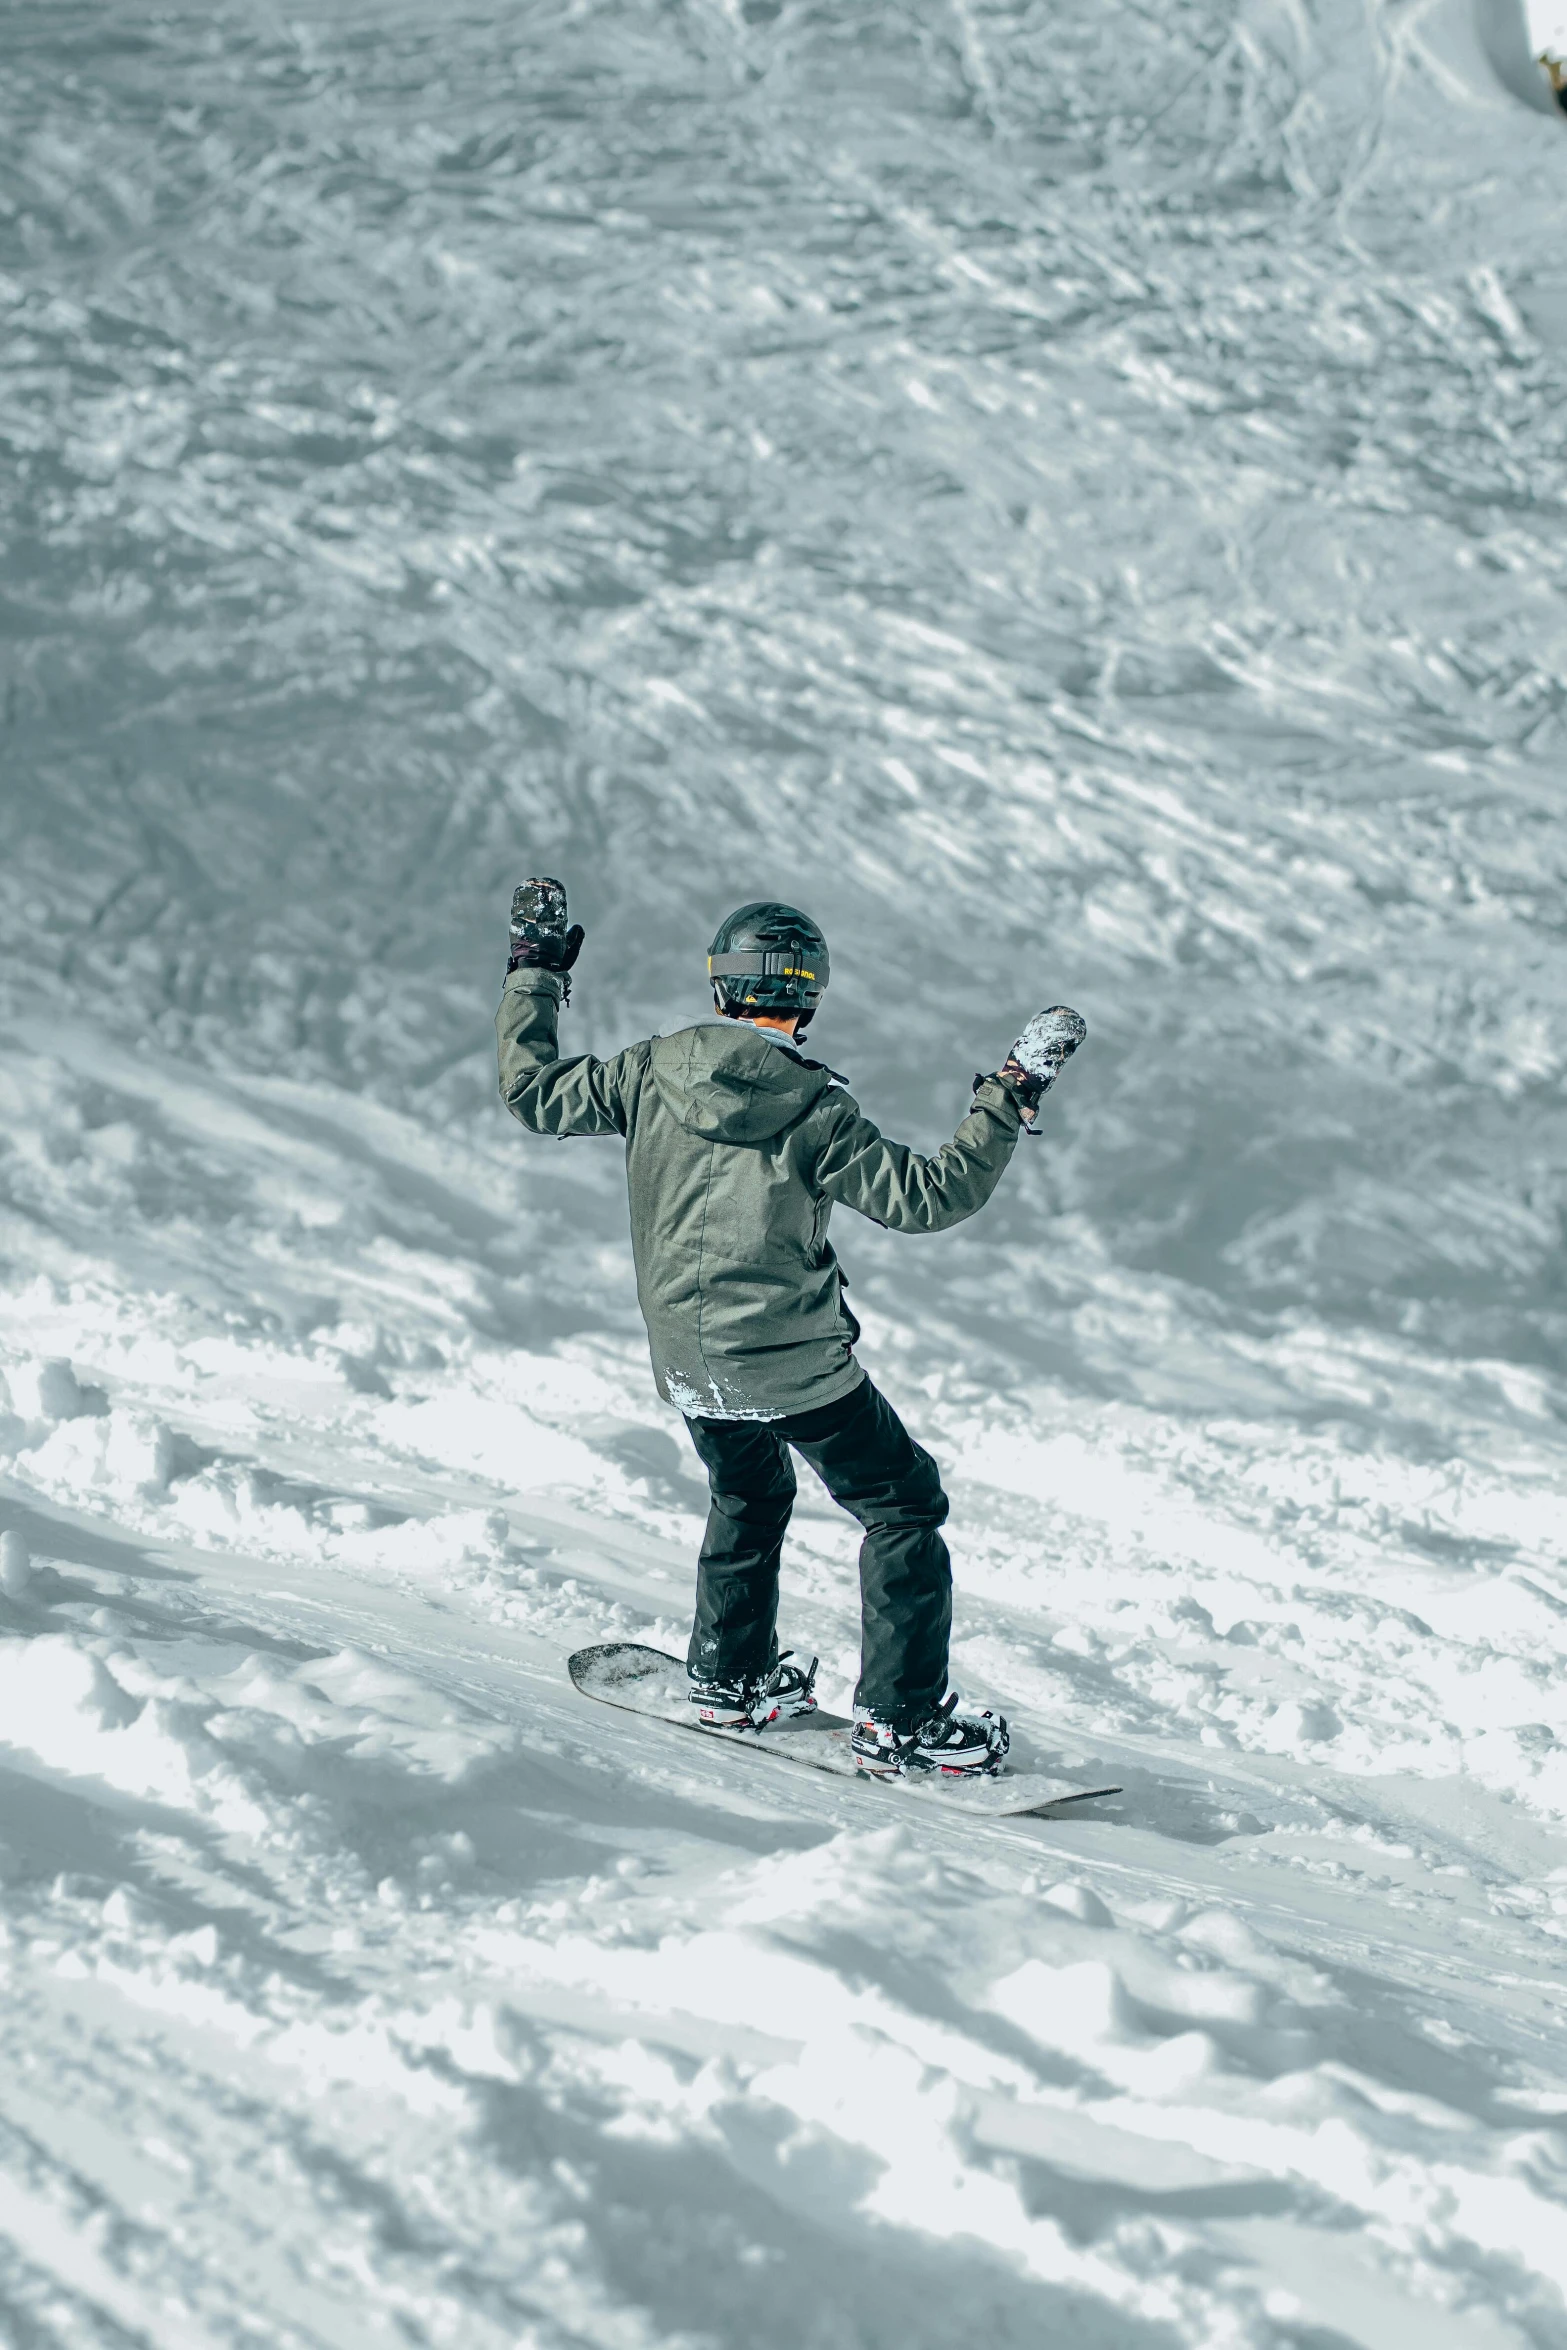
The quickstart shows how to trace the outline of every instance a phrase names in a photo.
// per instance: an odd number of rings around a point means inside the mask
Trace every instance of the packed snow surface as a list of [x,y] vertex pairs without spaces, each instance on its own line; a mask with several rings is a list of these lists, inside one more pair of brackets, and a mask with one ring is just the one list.
[[[1567,308],[1559,261],[1567,140],[1503,0],[519,0],[351,0],[309,16],[253,1],[10,0],[0,98],[0,747],[0,2339],[8,2350],[568,2350],[947,2350],[1525,2350],[1567,2346],[1566,834]],[[977,1822],[726,1750],[578,1699],[562,1660],[596,1638],[682,1646],[704,1491],[646,1372],[614,1146],[533,1142],[496,1105],[489,1028],[513,883],[558,872],[588,930],[567,1045],[609,1047],[701,1014],[704,947],[729,905],[771,892],[807,905],[834,948],[820,1047],[886,1127],[930,1146],[1040,1003],[1077,1005],[1091,1031],[989,1212],[939,1242],[840,1229],[871,1368],[949,1474],[963,1689],[1007,1709],[1042,1768],[1126,1789],[1092,1816]],[[857,1649],[852,1529],[805,1493],[786,1565],[785,1632],[843,1704]]]

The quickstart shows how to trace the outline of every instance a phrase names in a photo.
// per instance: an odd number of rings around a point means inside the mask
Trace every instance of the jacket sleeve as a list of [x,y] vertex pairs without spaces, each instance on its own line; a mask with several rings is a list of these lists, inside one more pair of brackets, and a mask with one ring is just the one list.
[[988,1077],[977,1089],[972,1106],[950,1143],[930,1157],[885,1138],[846,1093],[830,1096],[828,1131],[814,1167],[817,1181],[824,1194],[893,1231],[937,1232],[963,1221],[986,1203],[1012,1155],[1022,1123],[1020,1107],[1007,1085]]
[[626,1087],[633,1055],[625,1052],[606,1062],[585,1054],[566,1059],[558,1056],[557,1029],[563,982],[558,974],[522,967],[507,975],[496,1017],[500,1095],[513,1116],[532,1131],[557,1137],[627,1133]]

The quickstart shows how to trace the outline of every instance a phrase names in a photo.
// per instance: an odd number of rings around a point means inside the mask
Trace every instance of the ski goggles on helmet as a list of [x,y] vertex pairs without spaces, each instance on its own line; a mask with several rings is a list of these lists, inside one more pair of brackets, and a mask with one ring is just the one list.
[[820,971],[807,967],[797,959],[800,949],[788,950],[757,950],[749,952],[708,955],[709,978],[730,977],[790,978],[824,986],[827,982],[826,956],[814,955],[812,961],[822,966]]

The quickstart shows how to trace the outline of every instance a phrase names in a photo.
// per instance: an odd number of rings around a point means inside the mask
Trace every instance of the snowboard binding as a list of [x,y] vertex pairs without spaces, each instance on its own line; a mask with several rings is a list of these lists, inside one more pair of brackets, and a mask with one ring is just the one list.
[[954,1779],[997,1774],[1010,1747],[1007,1719],[986,1709],[977,1715],[960,1715],[955,1691],[925,1720],[903,1730],[872,1714],[858,1714],[849,1744],[861,1774],[881,1778],[895,1778],[931,1772]]
[[702,1726],[759,1731],[780,1720],[796,1718],[817,1711],[814,1687],[819,1661],[813,1657],[808,1670],[792,1662],[792,1652],[783,1652],[768,1674],[757,1680],[693,1680],[688,1694]]

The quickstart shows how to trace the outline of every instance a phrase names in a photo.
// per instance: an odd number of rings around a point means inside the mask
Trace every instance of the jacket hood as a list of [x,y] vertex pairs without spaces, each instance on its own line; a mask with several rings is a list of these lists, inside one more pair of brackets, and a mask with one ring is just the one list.
[[708,1022],[653,1040],[649,1069],[662,1102],[686,1130],[707,1140],[752,1145],[762,1143],[791,1125],[833,1085],[833,1072],[776,1044],[748,1026],[728,1020]]

